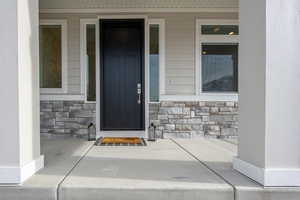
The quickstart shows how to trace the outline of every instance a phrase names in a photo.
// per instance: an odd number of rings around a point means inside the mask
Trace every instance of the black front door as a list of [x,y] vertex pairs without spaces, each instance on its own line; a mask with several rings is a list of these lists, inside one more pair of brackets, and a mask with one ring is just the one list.
[[140,19],[106,20],[100,20],[100,92],[100,108],[101,130],[114,131],[143,130],[145,129],[144,118],[144,20]]

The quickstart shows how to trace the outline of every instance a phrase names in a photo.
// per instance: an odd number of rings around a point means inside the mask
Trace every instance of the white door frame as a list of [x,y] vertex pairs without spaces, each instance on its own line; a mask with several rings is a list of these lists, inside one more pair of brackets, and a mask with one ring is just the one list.
[[[98,21],[96,25],[96,67],[96,122],[96,126],[97,138],[106,136],[113,137],[141,137],[148,138],[149,116],[149,76],[148,78],[149,72],[149,49],[148,45],[149,41],[148,18],[146,15],[103,15],[98,17]],[[144,104],[145,108],[144,112],[145,126],[145,130],[139,131],[104,131],[100,130],[100,121],[101,123],[100,114],[100,50],[101,52],[100,45],[100,34],[99,19],[144,19],[144,29],[145,37],[144,35],[145,40],[144,49],[144,85],[144,95],[145,100]]]

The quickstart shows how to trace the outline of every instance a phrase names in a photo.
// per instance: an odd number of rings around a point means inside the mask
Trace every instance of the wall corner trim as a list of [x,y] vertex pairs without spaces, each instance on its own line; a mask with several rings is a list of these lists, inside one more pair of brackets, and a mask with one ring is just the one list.
[[233,161],[233,168],[241,173],[257,182],[266,187],[299,187],[300,185],[300,168],[266,168],[268,169],[258,167],[254,165],[235,157]]
[[12,185],[10,184],[15,184],[17,185],[22,183],[32,176],[33,175],[38,171],[43,168],[44,168],[44,157],[42,154],[40,157],[23,166],[9,166],[1,167],[0,165],[0,184],[7,184]]

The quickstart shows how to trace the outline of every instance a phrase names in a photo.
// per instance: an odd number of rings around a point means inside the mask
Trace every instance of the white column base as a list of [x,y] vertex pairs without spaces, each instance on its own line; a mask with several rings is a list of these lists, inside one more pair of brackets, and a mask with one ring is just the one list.
[[31,162],[21,167],[1,167],[0,165],[0,184],[18,184],[22,183],[37,172],[38,171],[44,167],[44,157],[42,154],[38,159],[34,160]]
[[258,167],[242,160],[238,158],[234,158],[233,163],[233,168],[241,173],[254,180],[262,185],[266,187],[296,187],[300,186],[300,169],[297,168],[293,169],[287,168],[271,168],[267,169]]

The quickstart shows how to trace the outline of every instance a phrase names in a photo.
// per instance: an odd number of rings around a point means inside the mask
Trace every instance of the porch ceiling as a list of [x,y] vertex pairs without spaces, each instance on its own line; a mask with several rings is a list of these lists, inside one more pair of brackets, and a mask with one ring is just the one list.
[[118,8],[122,9],[145,8],[159,9],[163,8],[168,9],[184,9],[207,8],[238,8],[239,0],[179,0],[40,0],[40,9],[118,9]]

